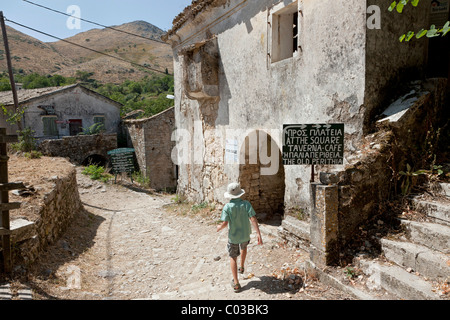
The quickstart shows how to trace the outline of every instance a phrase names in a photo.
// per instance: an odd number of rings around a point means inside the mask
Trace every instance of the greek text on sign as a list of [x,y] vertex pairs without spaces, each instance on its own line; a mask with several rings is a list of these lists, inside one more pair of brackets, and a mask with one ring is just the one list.
[[295,124],[293,125],[283,125],[283,165],[343,165],[344,139],[344,124]]
[[135,150],[131,148],[121,148],[115,149],[107,152],[111,157],[112,167],[115,174],[123,172],[127,172],[130,173],[134,171],[134,154]]

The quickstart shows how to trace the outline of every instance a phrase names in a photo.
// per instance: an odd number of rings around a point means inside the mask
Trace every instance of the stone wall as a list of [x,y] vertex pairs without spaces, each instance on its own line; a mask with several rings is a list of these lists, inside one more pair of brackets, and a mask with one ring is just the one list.
[[50,244],[54,243],[63,233],[70,223],[72,219],[82,208],[82,204],[79,196],[76,177],[75,166],[68,175],[62,176],[57,176],[49,178],[53,183],[52,190],[44,194],[41,202],[37,204],[38,208],[33,208],[36,210],[38,218],[34,221],[29,221],[19,217],[11,220],[11,242],[13,250],[13,257],[15,265],[20,264],[27,266],[38,258],[40,253]]
[[414,170],[428,169],[420,166],[426,165],[420,158],[423,153],[428,132],[438,129],[431,127],[436,124],[445,107],[447,79],[429,79],[422,82],[416,82],[404,87],[404,95],[400,95],[398,99],[384,111],[384,117],[377,122],[378,131],[365,137],[361,150],[350,159],[350,164],[342,171],[338,173],[339,181],[339,236],[342,247],[351,242],[358,226],[365,222],[371,217],[379,213],[383,203],[393,195],[400,193],[399,171],[407,171],[406,164],[410,164]]
[[150,186],[156,190],[165,189],[175,189],[177,185],[176,167],[172,160],[172,154],[175,144],[172,140],[172,133],[175,128],[175,120],[174,109],[173,107],[149,118],[134,120],[124,120],[124,126],[128,134],[128,144],[135,149],[136,156],[141,173],[142,173],[150,179]]
[[60,139],[44,140],[39,146],[40,151],[45,155],[49,156],[69,158],[73,162],[77,164],[82,164],[90,157],[98,155],[104,158],[105,160],[108,159],[107,151],[117,148],[117,134],[98,134],[96,135],[81,135],[64,137]]
[[383,215],[384,218],[391,219],[385,211],[387,201],[402,192],[400,186],[405,176],[399,175],[400,171],[407,172],[407,163],[411,166],[411,172],[421,169],[428,169],[430,159],[424,159],[424,154],[433,154],[432,146],[427,141],[432,142],[440,126],[445,125],[449,118],[440,119],[445,113],[445,109],[448,104],[446,95],[447,79],[435,79],[416,81],[404,86],[403,91],[393,103],[389,105],[377,122],[378,131],[363,137],[361,149],[354,155],[348,158],[349,164],[341,171],[324,173],[328,168],[317,166],[322,181],[310,184],[312,208],[310,222],[300,221],[293,217],[286,216],[280,229],[281,238],[293,244],[310,250],[311,260],[317,265],[344,264],[348,262],[347,258],[352,258],[352,242],[358,239],[360,233],[358,228],[377,215]]

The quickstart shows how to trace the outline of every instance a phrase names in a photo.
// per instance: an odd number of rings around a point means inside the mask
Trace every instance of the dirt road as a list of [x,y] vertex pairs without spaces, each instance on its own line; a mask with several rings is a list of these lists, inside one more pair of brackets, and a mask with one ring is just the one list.
[[267,231],[272,229],[268,226],[262,225],[264,245],[256,245],[254,240],[249,247],[245,273],[239,277],[243,290],[239,293],[233,292],[230,283],[232,279],[226,249],[226,230],[216,231],[217,208],[208,215],[186,213],[186,205],[174,204],[174,196],[141,192],[119,185],[96,182],[81,174],[79,167],[77,176],[80,194],[85,210],[79,214],[65,234],[58,242],[51,246],[37,265],[30,280],[34,299],[86,299],[91,300],[114,299],[145,299],[184,300],[213,299],[284,300],[350,299],[350,297],[317,281],[303,270],[302,263],[309,257],[307,252],[283,246],[276,237],[270,236]]

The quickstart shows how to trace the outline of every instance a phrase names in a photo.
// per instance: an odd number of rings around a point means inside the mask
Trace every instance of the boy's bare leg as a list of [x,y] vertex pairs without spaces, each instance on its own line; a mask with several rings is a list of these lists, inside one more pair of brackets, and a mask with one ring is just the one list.
[[233,277],[233,278],[235,284],[239,283],[238,279],[237,268],[237,257],[234,258],[230,257],[230,261],[231,269]]
[[247,252],[247,248],[245,248],[245,249],[241,251],[241,268],[244,268],[244,266],[246,258]]

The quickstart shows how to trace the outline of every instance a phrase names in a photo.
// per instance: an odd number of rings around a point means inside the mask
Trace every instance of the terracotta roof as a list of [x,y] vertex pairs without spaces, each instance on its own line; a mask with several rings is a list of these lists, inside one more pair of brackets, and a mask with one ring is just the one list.
[[213,6],[222,5],[228,2],[228,0],[193,0],[191,5],[185,8],[183,12],[176,16],[173,21],[173,25],[172,29],[167,32],[163,37],[162,35],[162,40],[167,41],[168,37],[176,33],[176,31],[182,27],[188,20],[195,18],[198,14],[202,12],[209,7]]

